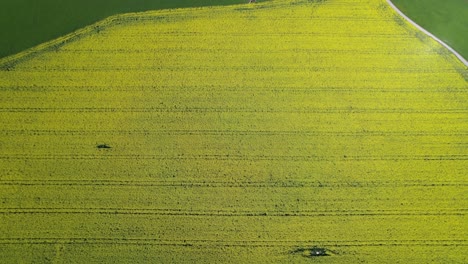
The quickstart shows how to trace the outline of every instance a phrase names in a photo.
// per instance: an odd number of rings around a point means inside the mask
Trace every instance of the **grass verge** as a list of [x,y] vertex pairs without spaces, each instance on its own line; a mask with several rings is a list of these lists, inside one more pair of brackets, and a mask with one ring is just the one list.
[[0,58],[17,53],[26,49],[64,35],[109,16],[121,13],[161,9],[236,4],[246,2],[241,0],[180,0],[176,1],[164,0],[102,0],[98,1],[88,0],[75,1],[47,0],[36,1],[30,0],[3,1],[0,5]]
[[404,0],[392,0],[393,3],[403,12],[414,21],[449,45],[458,52],[466,59],[468,56],[468,40],[466,37],[468,34],[468,27],[465,26],[468,24],[468,0],[450,0],[446,1],[428,0],[414,0],[410,1]]

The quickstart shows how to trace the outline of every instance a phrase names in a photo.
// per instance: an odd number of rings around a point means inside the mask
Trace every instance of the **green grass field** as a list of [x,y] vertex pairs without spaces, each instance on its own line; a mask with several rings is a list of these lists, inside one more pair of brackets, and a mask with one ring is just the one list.
[[449,45],[465,58],[468,58],[468,0],[448,0],[444,1],[436,0],[392,0],[393,3],[402,11],[414,21]]
[[0,2],[0,58],[10,55],[61,36],[115,14],[160,9],[190,7],[222,5],[244,3],[244,0],[131,0],[82,0],[78,1],[74,0],[43,0],[39,1],[31,0],[8,0]]

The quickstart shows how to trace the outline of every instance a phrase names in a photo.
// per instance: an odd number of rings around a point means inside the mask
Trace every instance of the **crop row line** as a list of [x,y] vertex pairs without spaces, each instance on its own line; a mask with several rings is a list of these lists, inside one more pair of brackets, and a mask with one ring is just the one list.
[[159,155],[130,154],[126,155],[117,155],[113,154],[109,155],[85,154],[45,154],[41,155],[21,154],[14,154],[10,155],[0,155],[1,160],[27,159],[34,160],[74,160],[101,159],[109,160],[112,159],[135,160],[137,159],[142,160],[148,159],[149,160],[238,160],[253,161],[257,160],[286,161],[307,161],[311,160],[316,161],[328,161],[347,160],[351,161],[370,160],[393,160],[397,161],[402,160],[414,160],[435,161],[458,160],[468,160],[468,155],[393,155],[371,156],[316,156],[312,155],[306,156],[287,156],[247,155],[231,155],[227,154],[223,155],[187,155],[181,154],[177,156]]
[[[371,38],[381,37],[385,38],[412,39],[412,36],[405,33],[372,33],[368,32],[364,33],[359,33],[341,32],[341,33],[326,31],[309,31],[297,32],[274,30],[276,31],[264,32],[260,31],[236,32],[206,31],[158,31],[157,40],[164,40],[165,37],[169,37],[172,41],[175,37],[195,36],[206,37],[206,36],[223,37],[247,37],[251,38],[268,36],[277,37],[279,36],[284,38],[288,36],[302,37],[303,36],[322,36],[334,38],[354,37],[359,38]],[[136,31],[132,32],[126,32],[122,39],[139,38],[143,35],[148,34],[148,32],[142,31]]]
[[178,181],[174,180],[160,181],[145,181],[139,180],[135,181],[125,180],[103,180],[96,179],[92,180],[0,180],[0,186],[84,186],[127,187],[216,187],[232,187],[271,188],[319,188],[330,187],[353,188],[383,188],[406,187],[463,187],[468,186],[468,182],[464,181],[453,182],[447,181],[441,181],[439,182],[422,180],[406,181],[388,181],[352,182],[308,181],[276,181],[272,182],[260,181],[239,181],[235,182],[229,181]]
[[129,209],[107,208],[16,208],[0,208],[0,214],[8,215],[19,214],[87,214],[110,215],[149,215],[172,216],[180,216],[231,217],[260,217],[264,216],[273,217],[323,217],[346,216],[401,216],[463,216],[467,214],[468,209],[449,209],[427,210],[336,210],[328,211],[316,210],[280,211],[245,211],[209,210],[193,210],[171,209]]
[[34,112],[38,113],[59,112],[70,112],[74,113],[93,112],[117,112],[142,113],[146,112],[151,113],[322,113],[326,114],[339,113],[380,113],[431,114],[454,113],[468,113],[468,108],[452,109],[448,108],[440,109],[419,109],[397,108],[355,108],[351,107],[343,108],[306,108],[285,110],[283,109],[271,109],[249,108],[199,108],[195,107],[165,108],[152,107],[144,108],[125,108],[97,107],[66,107],[49,108],[45,107],[23,107],[6,107],[4,108],[0,108],[0,112]]
[[358,72],[381,73],[397,73],[404,74],[423,73],[427,74],[432,73],[436,74],[445,73],[454,73],[458,74],[458,69],[454,68],[447,68],[421,67],[415,68],[396,66],[398,67],[379,67],[375,66],[367,67],[355,67],[351,69],[348,67],[316,67],[312,66],[308,67],[284,66],[277,66],[259,65],[251,66],[201,65],[198,62],[196,66],[153,65],[155,66],[128,65],[96,66],[84,65],[80,67],[73,66],[31,66],[22,68],[22,72],[45,72],[49,73],[54,72],[118,72],[122,71],[129,72],[143,72],[147,71],[154,72],[158,72],[167,71],[172,73],[179,72],[208,72],[212,74],[216,72],[241,72],[245,71],[252,72],[269,72],[267,73],[282,72],[309,73],[319,72],[321,73],[332,72]]
[[[333,49],[301,48],[279,49],[272,50],[266,49],[244,49],[240,50],[235,48],[210,48],[196,47],[186,48],[182,46],[180,47],[151,47],[144,49],[133,48],[129,49],[117,48],[110,47],[105,49],[95,48],[96,49],[80,48],[61,48],[60,53],[86,53],[109,54],[136,53],[137,54],[141,53],[145,54],[166,53],[174,54],[175,53],[179,54],[183,53],[192,54],[196,51],[204,54],[211,53],[231,53],[235,52],[237,54],[284,54],[291,55],[292,52],[296,56],[301,53],[312,54],[343,54],[348,55],[365,54],[382,55],[381,51],[373,49],[364,49],[367,47],[363,47],[360,49]],[[428,56],[427,51],[422,50],[418,51],[404,49],[385,54],[389,56],[399,56],[403,55],[408,56],[412,55],[415,56]]]
[[73,238],[14,238],[0,239],[0,244],[78,244],[85,244],[134,245],[172,246],[181,246],[185,247],[190,246],[213,247],[296,247],[299,245],[311,244],[315,245],[339,247],[381,247],[396,246],[400,247],[423,246],[435,247],[456,246],[468,246],[467,240],[388,240],[342,241],[336,240],[332,241],[320,240],[298,240],[282,241],[242,240],[232,241],[210,240],[163,240],[156,238],[94,238],[96,237],[82,238],[75,237]]
[[252,135],[277,136],[332,136],[336,137],[375,136],[417,136],[440,137],[452,137],[467,136],[468,132],[461,131],[459,132],[452,132],[412,131],[351,131],[347,132],[339,131],[309,131],[265,130],[136,130],[42,130],[32,129],[30,130],[0,130],[0,134],[5,135],[65,135],[89,135],[106,134],[117,135],[119,134],[130,135],[200,135],[204,136],[211,135],[227,136]]
[[242,93],[249,92],[253,92],[257,94],[262,94],[266,92],[285,93],[290,95],[296,93],[315,94],[321,92],[339,92],[356,94],[363,93],[390,93],[394,94],[401,93],[447,93],[451,94],[456,93],[467,93],[466,89],[449,87],[445,88],[377,88],[365,87],[357,88],[331,87],[307,87],[303,88],[293,87],[277,87],[273,88],[265,87],[231,87],[227,86],[209,87],[199,87],[186,85],[182,86],[156,86],[152,85],[140,86],[100,86],[80,85],[60,86],[49,85],[47,86],[0,86],[0,91],[27,92],[77,92],[81,93],[94,92],[124,92],[133,93],[141,91],[148,92],[155,92],[159,93],[164,92],[192,92],[196,91],[203,92],[211,91],[224,92],[237,92]]

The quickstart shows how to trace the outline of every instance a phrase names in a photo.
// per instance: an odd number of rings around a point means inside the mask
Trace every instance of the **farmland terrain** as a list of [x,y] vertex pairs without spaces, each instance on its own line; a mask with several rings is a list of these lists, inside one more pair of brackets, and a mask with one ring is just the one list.
[[17,53],[31,47],[64,35],[112,15],[131,12],[138,12],[150,10],[221,5],[227,5],[245,3],[245,0],[133,0],[45,0],[5,0],[0,3],[0,58]]
[[391,0],[394,4],[414,21],[430,32],[435,35],[444,42],[452,47],[466,59],[468,56],[468,1],[464,0],[449,0],[445,1],[429,0]]
[[0,61],[0,255],[4,263],[466,263],[467,240],[468,70],[453,54],[406,22],[383,0],[294,0],[275,0],[259,4],[156,11],[115,16],[67,36]]

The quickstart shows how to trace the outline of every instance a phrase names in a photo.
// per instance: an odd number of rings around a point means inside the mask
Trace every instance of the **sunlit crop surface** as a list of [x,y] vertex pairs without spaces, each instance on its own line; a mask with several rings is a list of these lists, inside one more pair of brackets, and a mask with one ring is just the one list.
[[238,6],[172,10],[117,16],[58,40],[0,62],[0,262],[13,263],[327,263],[466,263],[467,240],[468,71],[452,54],[401,19],[383,0],[352,0],[296,1],[276,0]]

